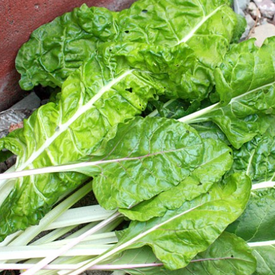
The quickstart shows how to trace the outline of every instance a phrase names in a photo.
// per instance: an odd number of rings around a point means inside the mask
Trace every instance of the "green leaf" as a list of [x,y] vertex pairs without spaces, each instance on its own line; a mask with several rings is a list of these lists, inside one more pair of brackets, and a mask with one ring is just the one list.
[[211,188],[214,183],[219,181],[224,174],[231,168],[232,162],[231,150],[223,142],[207,139],[203,141],[204,145],[202,154],[203,158],[198,167],[191,172],[189,177],[185,179],[182,178],[180,183],[176,186],[166,191],[161,193],[150,200],[141,202],[140,204],[130,209],[120,209],[120,212],[132,220],[146,221],[154,217],[159,217],[165,214],[169,208],[169,210],[175,209],[181,206],[184,201],[189,201],[206,192]]
[[118,12],[112,12],[103,8],[93,7],[89,8],[85,5],[75,9],[71,13],[67,13],[47,24],[42,26],[33,32],[29,41],[22,46],[16,58],[16,67],[21,75],[20,86],[28,91],[38,84],[45,86],[61,86],[65,79],[76,69],[86,62],[95,52],[98,46],[105,42],[111,42],[118,43],[123,41],[140,42],[152,45],[162,45],[171,47],[186,42],[194,52],[198,60],[194,65],[193,69],[188,73],[188,78],[179,74],[174,76],[173,82],[180,83],[181,88],[189,92],[193,99],[203,98],[213,87],[213,70],[221,61],[228,48],[230,41],[241,33],[236,28],[241,25],[237,17],[229,5],[229,1],[223,0],[208,1],[204,0],[181,1],[175,0],[141,0],[134,3],[131,8]]
[[[105,153],[101,158],[106,161],[120,159],[118,161],[101,165],[101,171],[99,176],[94,177],[93,188],[95,194],[98,201],[106,209],[129,208],[144,200],[148,200],[157,195],[178,185],[182,181],[189,176],[192,171],[201,165],[204,152],[204,145],[199,135],[189,126],[179,122],[162,118],[147,118],[143,119],[139,118],[130,123],[117,125],[119,126],[115,130],[116,136],[110,140],[107,136],[108,144],[102,146]],[[94,162],[98,159],[92,159]],[[226,153],[225,154],[229,152],[229,147]],[[111,131],[110,135],[114,135]]]
[[183,268],[200,252],[205,251],[209,245],[213,243],[230,223],[234,221],[243,211],[250,195],[251,182],[249,178],[243,174],[234,174],[229,177],[225,185],[215,184],[208,193],[202,195],[190,201],[186,201],[178,209],[172,210],[168,210],[161,218],[154,218],[145,222],[132,221],[129,226],[124,232],[119,241],[114,247],[105,253],[87,263],[81,270],[83,270],[100,262],[125,250],[137,248],[149,245],[153,250],[157,258],[164,264],[165,268],[172,270]]
[[239,148],[258,134],[263,134],[269,126],[269,122],[270,116],[275,114],[275,80],[274,75],[275,61],[274,57],[275,51],[275,37],[267,39],[261,48],[256,47],[253,40],[248,40],[236,45],[233,45],[225,57],[222,64],[215,70],[216,91],[220,97],[220,102],[207,107],[180,119],[181,121],[189,123],[197,123],[207,121],[213,122],[219,126],[230,142],[235,148]]
[[[247,175],[251,177],[253,184],[251,196],[246,209],[242,216],[227,229],[248,241],[262,241],[273,240],[275,239],[275,235],[274,231],[269,229],[274,227],[275,223],[275,188],[269,188],[275,185],[274,176],[275,178],[275,133],[271,125],[269,132],[268,130],[263,136],[258,136],[246,144],[239,150],[234,150],[234,161],[230,173],[234,173],[238,171],[246,171]],[[271,121],[272,126],[274,122],[274,117]]]
[[[55,103],[51,102],[39,108],[24,124],[24,128],[12,133],[7,137],[0,140],[0,149],[6,148],[18,156],[15,170],[18,171],[73,162],[89,155],[96,150],[109,130],[118,123],[126,121],[141,113],[145,108],[148,100],[163,92],[164,88],[154,79],[151,71],[159,72],[163,77],[170,66],[173,71],[174,59],[171,57],[187,50],[183,45],[172,51],[141,44],[123,44],[119,49],[118,45],[114,50],[113,56],[104,52],[105,47],[87,63],[73,74],[63,85],[59,100]],[[15,182],[15,187],[0,207],[0,239],[17,230],[26,228],[29,224],[36,224],[39,220],[63,194],[78,187],[88,177],[78,173],[60,173],[54,174],[40,175],[22,178]],[[132,48],[134,55],[131,62],[135,62],[138,69],[134,69],[123,56],[123,52],[129,56]],[[1,193],[0,202],[6,197]],[[117,56],[115,51],[120,52]]]
[[275,254],[275,245],[264,245],[264,243],[263,242],[262,246],[253,247],[253,254],[257,261],[257,267],[255,273],[252,274],[255,275],[267,275],[274,274],[275,272],[275,260],[274,262]]
[[231,100],[241,95],[248,95],[253,93],[253,98],[247,97],[251,100],[247,102],[243,100],[235,102],[236,108],[242,108],[237,105],[241,105],[243,109],[243,115],[247,115],[247,112],[255,112],[255,110],[272,113],[272,109],[268,110],[275,104],[274,95],[274,89],[275,81],[274,77],[275,71],[274,67],[275,61],[274,57],[275,49],[275,37],[271,37],[264,42],[263,46],[259,48],[255,46],[254,39],[248,40],[238,44],[232,45],[230,50],[226,55],[220,67],[215,70],[216,91],[220,96],[222,104],[228,103]]
[[[191,261],[185,268],[173,271],[163,268],[162,264],[154,255],[151,249],[147,246],[137,249],[124,251],[120,256],[113,260],[109,260],[107,263],[113,265],[115,270],[116,265],[124,265],[129,266],[129,268],[125,267],[124,271],[132,275],[139,275],[143,274],[150,275],[158,274],[175,275],[219,275],[223,274],[228,275],[251,275],[255,270],[256,266],[256,262],[251,250],[243,240],[230,233],[224,232],[213,244],[208,247],[206,251],[200,253],[194,258]],[[150,266],[142,268],[138,266],[147,265]]]
[[232,232],[239,236],[245,240],[251,242],[274,240],[275,234],[274,230],[270,230],[275,227],[275,189],[271,188],[265,189],[252,191],[251,197],[245,210],[243,214],[232,224],[227,228],[227,231]]

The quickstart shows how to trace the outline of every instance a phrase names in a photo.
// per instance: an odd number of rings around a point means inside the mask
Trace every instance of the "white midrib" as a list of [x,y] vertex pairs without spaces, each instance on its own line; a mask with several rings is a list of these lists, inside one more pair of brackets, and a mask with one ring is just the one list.
[[144,237],[149,234],[168,223],[169,223],[174,220],[202,206],[202,204],[200,204],[196,206],[176,215],[165,221],[161,223],[154,226],[148,230],[147,230],[128,241],[114,248],[108,252],[101,256],[100,256],[86,264],[74,272],[70,273],[72,275],[77,275],[86,270],[90,267],[93,266],[102,261],[117,253],[118,252],[122,251],[129,246],[133,244]]
[[219,11],[224,5],[222,5],[218,7],[213,11],[202,19],[188,34],[181,40],[176,44],[179,45],[179,44],[187,42],[196,32],[205,22]]
[[269,241],[255,242],[249,242],[247,243],[249,247],[255,247],[270,246],[274,246],[275,244],[275,240],[273,240]]
[[145,158],[153,157],[159,155],[163,155],[184,150],[184,148],[180,148],[178,149],[173,149],[165,151],[161,151],[149,154],[139,156],[135,157],[129,157],[121,158],[106,160],[102,160],[91,162],[83,162],[72,164],[59,165],[55,166],[51,166],[35,169],[30,169],[26,170],[0,174],[0,180],[4,180],[22,177],[25,176],[29,176],[42,174],[53,173],[71,171],[77,171],[77,169],[81,168],[92,167],[106,164],[122,162],[127,161],[141,160]]
[[252,191],[255,190],[266,188],[274,188],[275,184],[275,181],[270,180],[270,181],[263,182],[255,184],[252,185],[252,189],[251,189]]
[[17,167],[16,171],[20,171],[24,169],[30,165],[35,159],[43,153],[45,149],[49,147],[52,143],[57,138],[64,132],[68,129],[70,125],[74,122],[82,115],[87,111],[93,107],[95,102],[102,97],[103,94],[110,90],[112,86],[119,82],[128,75],[132,73],[133,70],[128,70],[118,77],[114,79],[106,85],[88,102],[80,108],[77,111],[66,123],[58,125],[58,130],[50,137],[45,141],[41,147],[30,156],[28,160],[18,167]]
[[[220,102],[219,102],[205,108],[195,112],[183,117],[178,119],[178,121],[190,124],[193,123],[200,122],[203,120],[198,119],[198,118],[199,118],[204,115],[211,112],[213,110],[223,107]],[[262,86],[246,92],[242,94],[232,98],[228,104],[229,105],[234,103],[250,94],[251,94],[258,91],[259,90],[267,88],[275,84],[275,81],[271,82]],[[196,118],[198,120],[196,122]]]

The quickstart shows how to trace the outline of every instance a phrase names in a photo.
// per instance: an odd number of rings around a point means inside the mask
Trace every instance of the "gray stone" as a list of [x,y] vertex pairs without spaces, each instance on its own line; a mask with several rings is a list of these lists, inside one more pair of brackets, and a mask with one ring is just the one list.
[[32,112],[33,111],[29,110],[23,109],[24,110],[16,109],[8,109],[8,110],[1,112],[0,113],[0,132],[9,130],[9,129],[11,125],[20,123],[23,119],[27,118]]
[[234,6],[233,4],[234,10],[237,14],[244,15],[244,11],[245,11],[250,1],[251,0],[234,0]]
[[270,37],[275,36],[275,26],[272,24],[268,24],[261,25],[255,28],[253,32],[250,34],[249,38],[256,38],[255,44],[260,47],[263,43],[266,38]]
[[258,8],[254,2],[250,2],[248,6],[248,11],[250,14],[254,19],[257,18],[261,18],[261,14]]
[[275,11],[275,4],[270,0],[254,0],[255,3],[258,7],[262,15],[263,16],[272,19],[274,17]]
[[32,110],[37,109],[40,105],[40,98],[33,92],[31,93],[20,101],[11,107],[10,109],[15,110],[23,110],[21,109]]
[[246,14],[245,17],[247,24],[246,28],[241,38],[241,40],[243,40],[247,39],[247,38],[250,33],[251,29],[255,27],[256,22],[253,19],[250,14]]

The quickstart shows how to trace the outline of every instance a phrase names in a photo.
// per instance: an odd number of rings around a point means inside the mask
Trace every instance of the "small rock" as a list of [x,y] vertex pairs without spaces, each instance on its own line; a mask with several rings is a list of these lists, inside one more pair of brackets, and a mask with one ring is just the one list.
[[271,19],[274,17],[275,11],[275,4],[270,0],[254,0],[255,3],[259,9],[262,15],[263,16],[268,18]]
[[0,131],[5,131],[9,129],[10,127],[10,125],[19,123],[24,119],[28,117],[33,112],[30,110],[25,110],[27,109],[19,110],[8,109],[8,110],[1,112],[0,113]]
[[246,14],[245,17],[247,24],[246,28],[241,38],[241,40],[242,40],[246,39],[249,34],[251,30],[251,29],[255,27],[256,23],[253,19],[250,14]]
[[21,109],[32,110],[37,109],[40,105],[40,98],[33,92],[31,93],[20,101],[11,107],[10,109],[17,110],[23,110]]
[[236,13],[244,16],[244,12],[246,9],[250,1],[251,0],[234,0],[234,10]]
[[250,2],[248,6],[248,11],[254,20],[255,19],[260,18],[261,16],[260,12],[258,8],[254,2]]
[[11,132],[17,129],[22,128],[23,128],[23,121],[20,122],[15,124],[11,124],[9,128],[9,132]]
[[263,43],[266,38],[270,37],[275,36],[275,26],[272,24],[268,24],[270,23],[262,25],[261,25],[255,28],[253,32],[250,34],[249,38],[256,38],[255,45],[259,46],[260,47]]

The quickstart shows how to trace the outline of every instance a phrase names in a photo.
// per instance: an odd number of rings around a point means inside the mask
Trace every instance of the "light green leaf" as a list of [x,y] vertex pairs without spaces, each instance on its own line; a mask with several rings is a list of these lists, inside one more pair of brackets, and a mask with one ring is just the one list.
[[166,191],[159,194],[150,200],[142,202],[136,206],[130,209],[120,209],[120,212],[132,220],[146,221],[154,217],[159,217],[165,214],[169,210],[175,209],[181,206],[183,202],[187,200],[189,201],[208,191],[214,183],[219,181],[224,174],[231,168],[232,162],[231,150],[222,142],[209,139],[203,140],[204,146],[202,155],[203,159],[197,168],[190,173],[190,176],[185,179],[182,178],[181,182],[176,186]]
[[165,268],[172,270],[183,268],[200,252],[205,251],[209,245],[213,243],[230,223],[234,221],[243,211],[250,195],[251,182],[249,178],[243,174],[235,174],[228,177],[225,185],[216,184],[211,188],[209,192],[189,201],[184,202],[178,209],[167,211],[161,218],[154,218],[145,222],[132,221],[121,237],[118,243],[110,250],[86,264],[78,272],[96,264],[125,250],[142,247],[148,245],[152,248],[154,253],[159,260],[164,263]]
[[102,8],[94,7],[88,8],[85,4],[71,12],[67,13],[51,22],[42,26],[33,32],[29,41],[22,46],[16,58],[16,66],[21,76],[20,84],[23,89],[29,90],[39,83],[45,86],[61,86],[65,79],[76,69],[83,64],[92,56],[99,45],[105,42],[119,42],[126,41],[147,43],[153,45],[175,46],[182,43],[187,43],[194,52],[198,60],[188,74],[183,77],[179,74],[172,79],[181,85],[179,91],[183,89],[189,92],[192,99],[202,99],[213,87],[213,70],[221,61],[228,48],[230,41],[240,35],[239,27],[244,25],[229,6],[229,1],[225,0],[208,1],[204,0],[181,1],[175,0],[141,0],[134,3],[131,8],[118,12],[112,12]]
[[[234,162],[230,173],[234,173],[238,171],[246,171],[247,175],[251,177],[253,184],[251,196],[246,209],[242,216],[227,229],[248,241],[262,241],[273,240],[275,239],[275,235],[274,231],[269,229],[275,227],[275,189],[270,187],[275,186],[275,136],[273,128],[272,127],[262,136],[258,136],[246,144],[239,150],[234,150]],[[270,121],[272,126],[274,122],[274,119]]]
[[[207,250],[198,254],[185,268],[171,271],[163,268],[162,266],[158,267],[157,264],[161,264],[155,256],[149,247],[145,247],[138,249],[128,250],[123,253],[113,261],[107,262],[115,266],[125,264],[129,265],[129,269],[125,268],[126,272],[132,275],[139,275],[143,274],[150,275],[158,274],[169,275],[210,275],[208,274],[217,275],[250,275],[255,271],[256,265],[256,261],[252,253],[252,251],[243,240],[230,233],[224,232],[213,244],[209,246]],[[149,267],[143,268],[139,268],[138,265],[142,266],[144,264],[149,265]],[[130,268],[133,266],[137,266],[134,268]]]
[[153,219],[146,222],[132,222],[127,230],[117,245],[129,243],[128,248],[140,247],[146,245],[151,246],[157,258],[161,260],[166,268],[171,269],[178,269],[186,266],[195,255],[200,252],[205,250],[223,231],[227,225],[234,221],[244,210],[250,194],[250,180],[243,175],[236,174],[229,178],[225,186],[216,185],[210,190],[208,194],[202,195],[189,202],[185,202],[181,207],[175,210],[169,211],[162,217]]
[[202,109],[197,112],[182,118],[180,120],[187,123],[197,123],[207,121],[211,121],[218,125],[227,137],[231,144],[237,149],[257,135],[265,132],[269,126],[269,122],[270,116],[275,114],[275,68],[275,37],[266,40],[261,48],[256,47],[253,40],[248,40],[236,45],[232,46],[230,50],[226,55],[221,65],[215,71],[216,92],[220,95],[220,102]]
[[[176,49],[170,51],[162,48],[139,44],[123,44],[119,49],[118,45],[113,51],[113,57],[109,52],[107,60],[104,48],[87,63],[79,69],[64,83],[59,101],[55,103],[48,103],[37,110],[24,124],[24,128],[11,133],[8,137],[0,140],[0,148],[6,148],[18,156],[15,170],[17,171],[61,164],[75,161],[91,154],[96,150],[109,130],[118,123],[126,121],[141,113],[145,108],[148,101],[165,90],[154,77],[151,71],[156,72],[164,76],[166,71],[174,70],[174,61],[172,56],[185,52],[187,48],[182,45]],[[55,174],[40,175],[22,178],[15,182],[15,187],[0,208],[0,239],[17,230],[26,228],[29,224],[36,224],[39,220],[63,194],[72,190],[88,178],[80,173],[59,173]],[[134,53],[131,62],[135,62],[138,69],[134,69],[123,55],[131,55],[127,50]],[[0,204],[6,196],[2,192],[0,198]]]
[[[105,147],[103,144],[105,155],[99,157],[106,161],[120,159],[119,161],[101,165],[100,175],[94,178],[93,189],[98,201],[106,209],[129,208],[144,200],[148,200],[157,195],[178,185],[191,174],[193,170],[201,166],[204,153],[207,150],[212,153],[210,148],[206,149],[200,137],[196,131],[189,126],[179,122],[162,118],[148,118],[142,119],[136,119],[130,123],[118,125],[118,129],[115,129],[116,135],[113,139],[109,140]],[[229,155],[229,147],[226,152],[222,153]],[[199,194],[203,191],[197,191]]]
[[[220,96],[222,104],[228,103],[231,100],[236,101],[234,105],[242,105],[244,116],[251,109],[252,111],[257,110],[267,112],[269,105],[274,106],[274,96],[272,97],[274,93],[275,77],[274,79],[275,71],[274,67],[275,61],[274,55],[275,51],[275,38],[270,36],[259,49],[256,45],[255,47],[254,39],[248,40],[238,44],[232,45],[230,50],[226,55],[220,67],[216,69],[215,74],[216,88],[217,92]],[[252,93],[254,94],[254,99],[251,98],[249,102],[239,101],[232,99],[242,95],[248,95]],[[269,113],[272,113],[272,109]]]

